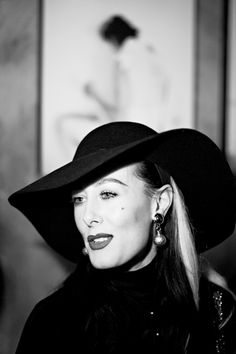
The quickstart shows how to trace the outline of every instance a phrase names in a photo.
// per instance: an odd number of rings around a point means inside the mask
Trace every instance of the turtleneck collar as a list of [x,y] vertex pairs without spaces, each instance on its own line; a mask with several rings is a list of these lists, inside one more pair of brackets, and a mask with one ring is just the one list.
[[152,303],[157,281],[158,274],[157,269],[157,261],[155,257],[151,263],[137,270],[133,271],[126,271],[122,268],[117,268],[105,270],[99,270],[89,265],[89,273],[92,278],[91,280],[96,282],[99,286],[104,285],[108,289],[129,297],[139,302],[146,307],[150,308],[150,303]]

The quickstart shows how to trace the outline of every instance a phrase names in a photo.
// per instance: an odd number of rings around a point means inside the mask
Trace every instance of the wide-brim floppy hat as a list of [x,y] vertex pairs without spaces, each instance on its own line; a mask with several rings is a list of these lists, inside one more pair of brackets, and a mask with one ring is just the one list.
[[72,161],[11,195],[9,199],[10,204],[18,209],[26,216],[49,245],[61,255],[73,262],[78,262],[83,246],[83,240],[75,224],[71,199],[72,191],[82,189],[89,185],[103,176],[123,166],[145,160],[156,163],[160,170],[166,171],[171,175],[182,192],[194,229],[195,242],[198,252],[202,252],[219,244],[232,234],[235,226],[236,205],[234,176],[224,155],[215,143],[204,134],[196,130],[187,128],[170,130],[159,133],[143,124],[132,122],[117,121],[102,125],[92,131],[80,142]]

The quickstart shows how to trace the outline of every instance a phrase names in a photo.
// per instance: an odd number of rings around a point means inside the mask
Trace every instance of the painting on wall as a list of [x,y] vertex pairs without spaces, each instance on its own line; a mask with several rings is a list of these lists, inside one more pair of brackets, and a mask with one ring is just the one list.
[[170,0],[166,1],[156,0],[121,0],[117,1],[103,0],[44,0],[42,16],[42,82],[41,105],[41,154],[42,174],[47,173],[71,160],[78,144],[89,131],[102,124],[118,120],[129,120],[144,123],[159,131],[173,128],[193,126],[194,48],[194,0]]

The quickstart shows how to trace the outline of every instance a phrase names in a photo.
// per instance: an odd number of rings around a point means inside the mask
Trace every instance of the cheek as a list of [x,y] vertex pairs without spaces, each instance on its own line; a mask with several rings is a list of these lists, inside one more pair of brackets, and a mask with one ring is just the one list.
[[131,214],[127,205],[121,204],[123,205],[116,205],[110,206],[109,210],[106,214],[106,218],[103,220],[105,220],[112,226],[116,228],[121,228],[126,227],[133,217]]
[[122,206],[117,209],[111,211],[112,218],[115,222],[121,226],[128,227],[133,227],[135,226],[140,227],[141,224],[143,227],[143,222],[146,216],[144,212],[143,206],[137,207],[134,209],[128,206]]
[[149,237],[150,232],[150,228],[152,220],[150,206],[149,202],[145,204],[137,205],[135,209],[130,212],[129,217],[127,221],[127,225],[130,229],[131,234],[132,232],[134,233],[134,237],[139,238],[141,237],[143,240],[147,237]]
[[77,228],[82,235],[83,235],[83,230],[85,230],[85,225],[83,221],[82,220],[81,212],[77,212],[79,211],[75,209],[74,212],[74,220]]

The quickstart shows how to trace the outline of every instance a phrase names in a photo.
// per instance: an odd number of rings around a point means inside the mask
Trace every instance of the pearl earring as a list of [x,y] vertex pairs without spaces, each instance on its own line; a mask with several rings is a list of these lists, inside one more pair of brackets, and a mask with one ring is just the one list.
[[155,216],[153,223],[153,232],[154,240],[153,240],[156,246],[161,247],[165,245],[167,241],[167,240],[166,236],[162,233],[161,226],[162,225],[164,221],[164,217],[162,214],[158,213],[156,213]]
[[88,251],[86,247],[83,247],[82,252],[83,255],[86,256],[88,255]]

